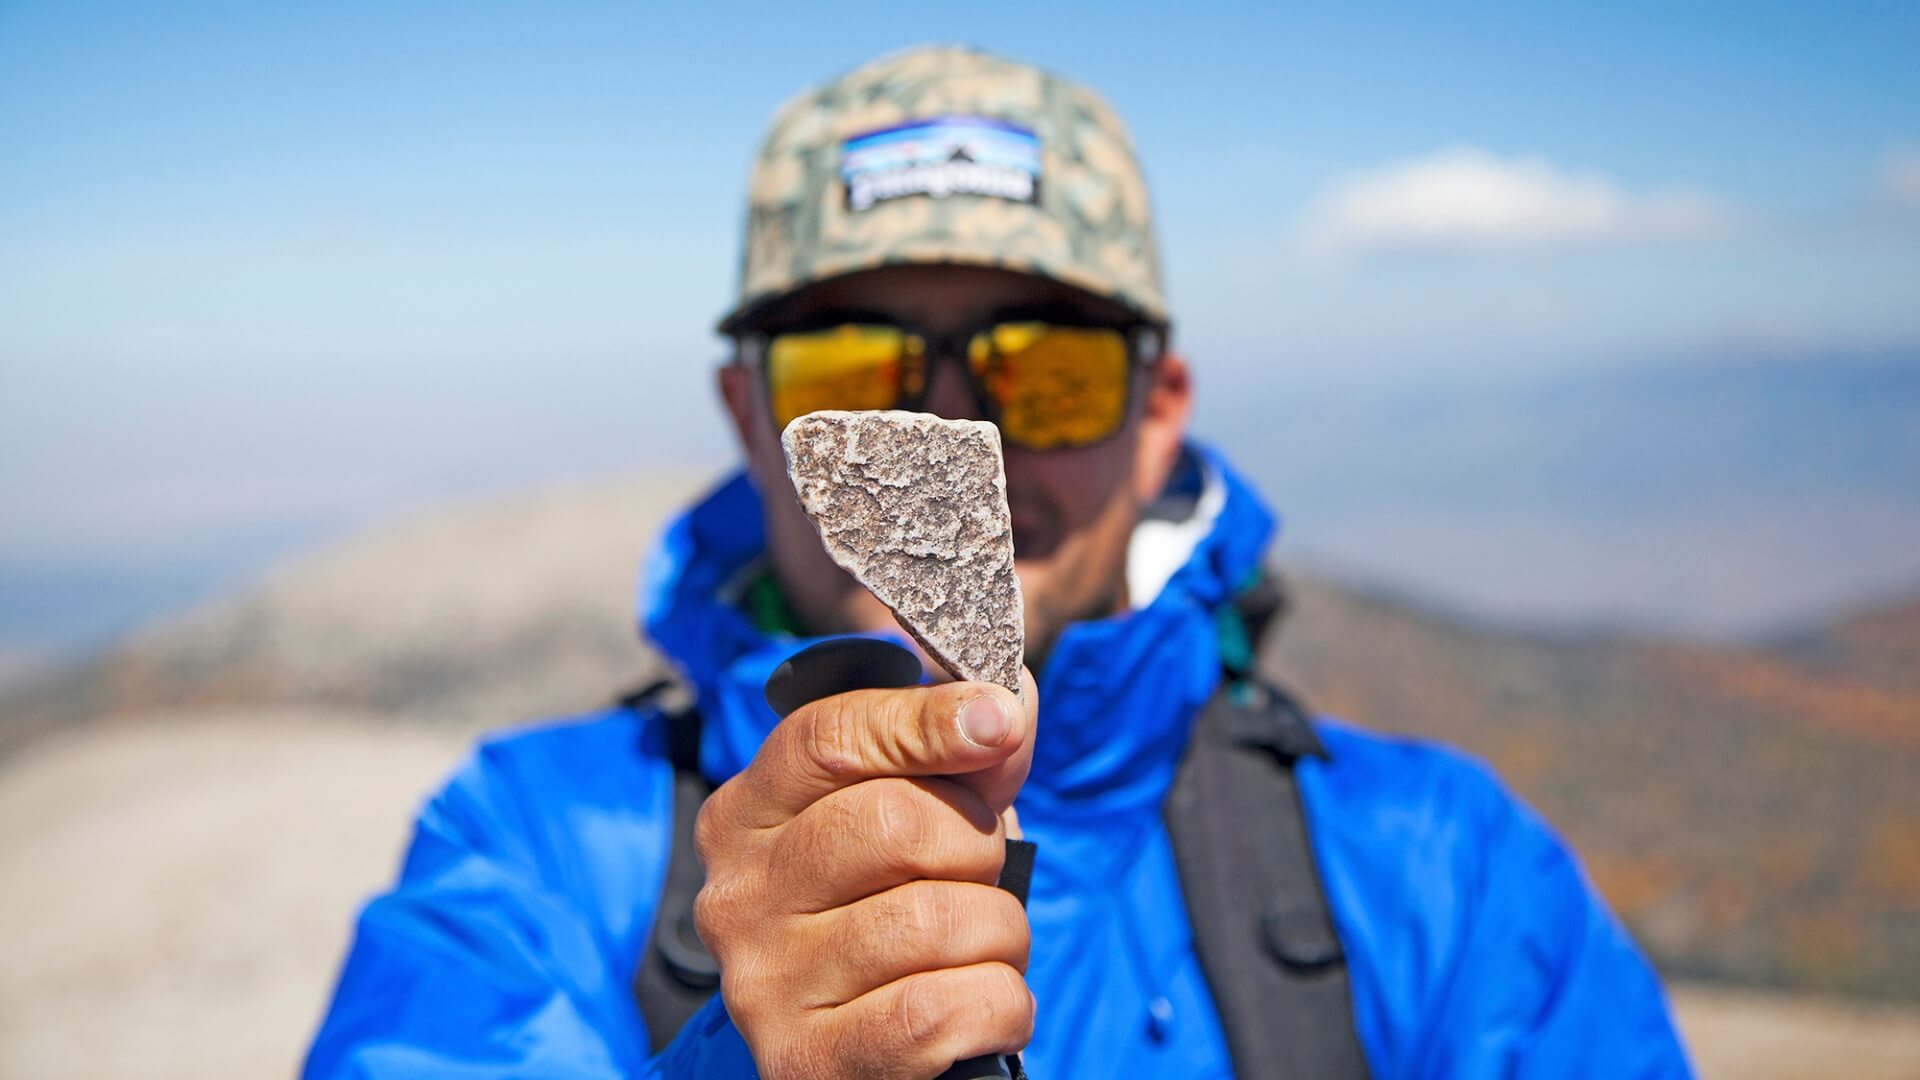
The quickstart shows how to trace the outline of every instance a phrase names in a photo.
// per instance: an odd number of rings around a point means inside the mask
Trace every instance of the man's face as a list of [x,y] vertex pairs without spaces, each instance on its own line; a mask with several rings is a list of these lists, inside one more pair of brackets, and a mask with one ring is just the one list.
[[[1036,451],[1005,445],[1006,480],[1019,575],[1025,603],[1028,661],[1035,666],[1069,622],[1108,616],[1126,609],[1125,558],[1128,541],[1144,506],[1159,493],[1176,459],[1189,412],[1190,392],[1184,363],[1170,354],[1134,373],[1127,420],[1114,436],[1090,447]],[[880,317],[939,337],[970,333],[1009,313],[1051,310],[1097,322],[1123,322],[1122,310],[1089,294],[1030,275],[981,268],[898,266],[833,279],[790,296],[760,321],[765,330],[815,323],[840,311]],[[761,374],[738,364],[722,368],[720,386],[766,512],[769,554],[779,580],[800,618],[821,632],[879,631],[896,625],[882,605],[830,560],[794,496]],[[984,418],[956,362],[936,356],[923,410],[948,418]]]

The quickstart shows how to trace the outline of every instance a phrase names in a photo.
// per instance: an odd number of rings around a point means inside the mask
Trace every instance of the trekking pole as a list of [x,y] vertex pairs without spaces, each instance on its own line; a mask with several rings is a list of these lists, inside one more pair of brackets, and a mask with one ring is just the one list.
[[[856,637],[828,639],[803,650],[778,666],[767,680],[764,691],[767,702],[782,719],[800,707],[822,698],[859,689],[903,688],[919,685],[923,671],[918,659],[911,651],[884,640]],[[1009,1055],[986,1055],[957,1062],[941,1074],[939,1080],[1027,1080],[1017,1054]],[[1025,904],[1036,850],[1032,841],[1006,840],[1006,858],[997,884]]]

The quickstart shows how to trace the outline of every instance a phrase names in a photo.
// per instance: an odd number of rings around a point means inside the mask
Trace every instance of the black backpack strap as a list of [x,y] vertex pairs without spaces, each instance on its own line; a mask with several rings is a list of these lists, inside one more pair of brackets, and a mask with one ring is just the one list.
[[1346,960],[1319,880],[1293,767],[1297,758],[1327,754],[1302,708],[1282,691],[1253,681],[1228,680],[1198,716],[1165,810],[1198,956],[1225,1033],[1236,1076],[1244,1080],[1287,1077],[1366,1078],[1369,1074],[1354,1025]]
[[667,871],[648,942],[634,975],[633,992],[656,1053],[665,1047],[685,1023],[719,987],[719,968],[697,935],[693,915],[694,900],[705,880],[693,839],[694,823],[701,805],[714,788],[699,770],[700,716],[693,704],[672,683],[658,683],[622,700],[628,708],[658,707],[667,725],[668,755],[674,769],[672,830]]

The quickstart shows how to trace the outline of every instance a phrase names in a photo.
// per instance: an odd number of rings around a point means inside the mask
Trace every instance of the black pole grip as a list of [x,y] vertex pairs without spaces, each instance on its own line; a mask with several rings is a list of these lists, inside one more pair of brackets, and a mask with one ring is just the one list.
[[[769,706],[783,719],[797,709],[821,698],[860,689],[900,688],[918,685],[923,671],[918,659],[910,650],[883,640],[860,637],[828,638],[798,653],[776,667],[765,684],[764,693]],[[939,1080],[1027,1080],[1017,1055],[985,1055],[957,1062],[939,1076]],[[1025,903],[1037,848],[1031,841],[1007,840],[1005,861],[998,884]]]
[[782,719],[806,704],[826,697],[861,689],[903,688],[918,685],[922,675],[921,664],[913,652],[885,640],[861,637],[842,637],[823,640],[799,652],[776,667],[764,685],[765,701]]

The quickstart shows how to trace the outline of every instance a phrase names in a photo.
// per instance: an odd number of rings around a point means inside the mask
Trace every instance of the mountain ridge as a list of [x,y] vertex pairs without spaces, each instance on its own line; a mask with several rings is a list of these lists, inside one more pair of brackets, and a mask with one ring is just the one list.
[[[1920,806],[1920,697],[1911,679],[1920,597],[1888,602],[1753,649],[1620,634],[1535,634],[1343,583],[1292,577],[1290,612],[1262,648],[1261,666],[1322,710],[1378,732],[1446,742],[1486,761],[1580,851],[1594,880],[1663,968],[1688,975],[1920,1001]],[[48,732],[125,717],[298,704],[393,716],[396,722],[480,729],[595,708],[666,669],[638,640],[631,601],[638,562],[662,520],[704,484],[692,476],[630,478],[463,505],[397,520],[282,565],[239,592],[143,631],[101,657],[0,699],[0,756]]]

